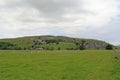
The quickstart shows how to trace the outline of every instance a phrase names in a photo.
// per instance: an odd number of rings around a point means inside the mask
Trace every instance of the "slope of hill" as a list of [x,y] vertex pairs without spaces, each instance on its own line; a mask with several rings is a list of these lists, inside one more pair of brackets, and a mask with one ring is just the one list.
[[[89,49],[105,49],[105,48],[108,43],[107,43],[103,41],[91,39],[75,38],[68,37],[64,36],[53,36],[48,35],[44,36],[38,36],[22,37],[18,38],[4,39],[0,39],[0,42],[3,43],[3,42],[6,43],[12,44],[18,47],[15,49],[20,49],[35,50],[67,50],[65,49],[70,50]],[[0,46],[0,50],[1,48],[2,47],[4,46]],[[11,48],[14,49],[16,48]]]

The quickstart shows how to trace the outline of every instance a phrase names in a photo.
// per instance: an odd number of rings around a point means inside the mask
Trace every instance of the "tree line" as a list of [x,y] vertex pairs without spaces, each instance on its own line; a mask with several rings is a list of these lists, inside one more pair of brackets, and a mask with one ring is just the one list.
[[19,48],[16,44],[14,44],[7,42],[0,42],[0,50],[21,50],[20,46]]

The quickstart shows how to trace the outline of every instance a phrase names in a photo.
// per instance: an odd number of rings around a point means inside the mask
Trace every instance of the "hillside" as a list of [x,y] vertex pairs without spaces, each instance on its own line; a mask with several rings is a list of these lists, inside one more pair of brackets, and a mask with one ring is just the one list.
[[[22,37],[18,38],[4,39],[0,39],[0,49],[17,49],[32,50],[67,50],[65,49],[70,50],[89,49],[105,49],[105,48],[108,43],[107,43],[103,41],[91,39],[75,38],[68,37],[64,36],[53,36],[47,35],[45,36],[38,36]],[[10,46],[7,48],[5,47]]]

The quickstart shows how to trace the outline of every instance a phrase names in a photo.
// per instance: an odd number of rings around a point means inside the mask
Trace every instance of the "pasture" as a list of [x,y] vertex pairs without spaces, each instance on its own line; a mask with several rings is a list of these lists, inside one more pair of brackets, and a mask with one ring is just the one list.
[[76,51],[36,51],[29,50],[27,51],[17,51],[13,50],[9,51],[2,51],[1,49],[0,54],[0,80],[120,80],[120,60],[115,59],[114,56],[113,51],[99,50],[94,50]]

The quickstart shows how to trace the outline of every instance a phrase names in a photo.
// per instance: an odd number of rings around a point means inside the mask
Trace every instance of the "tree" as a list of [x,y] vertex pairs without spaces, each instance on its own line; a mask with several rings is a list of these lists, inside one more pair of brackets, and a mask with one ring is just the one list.
[[113,48],[114,47],[110,44],[106,45],[105,49],[106,47],[106,50],[112,50]]
[[81,41],[80,50],[85,50],[85,45],[86,41],[83,40]]
[[58,46],[58,50],[61,50],[60,46],[59,48]]
[[85,46],[82,45],[78,48],[81,50],[85,50]]
[[85,50],[85,45],[86,41],[84,40],[82,40],[82,41],[78,43],[79,42],[75,43],[78,49],[81,50]]
[[16,50],[20,49],[21,50],[20,46],[19,48],[16,44],[14,44],[7,42],[0,42],[0,50]]

